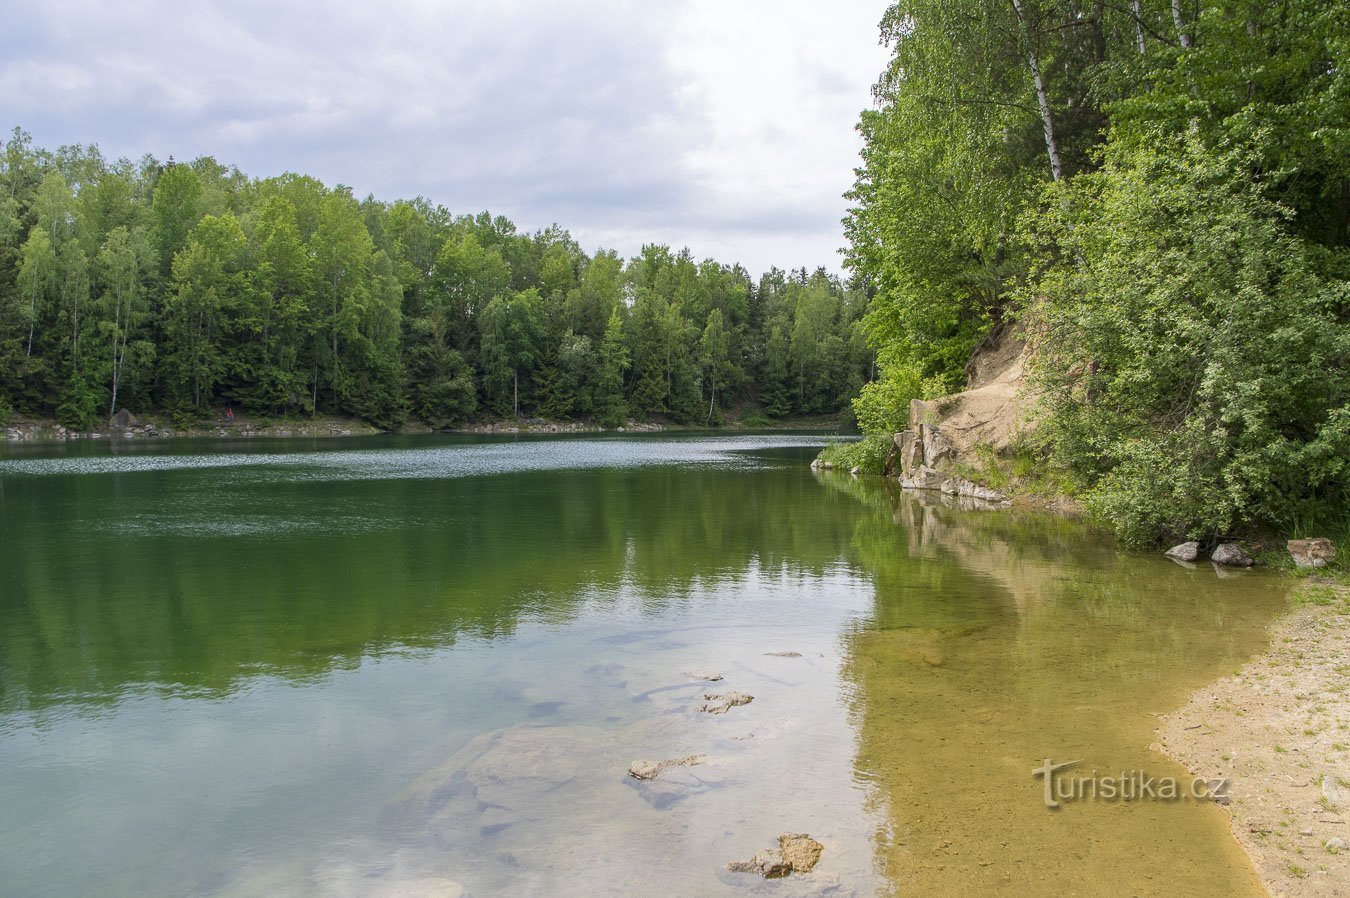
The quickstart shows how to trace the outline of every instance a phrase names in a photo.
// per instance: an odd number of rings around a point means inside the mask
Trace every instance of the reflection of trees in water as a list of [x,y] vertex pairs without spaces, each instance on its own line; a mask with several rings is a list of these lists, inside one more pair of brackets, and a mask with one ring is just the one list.
[[236,484],[226,492],[205,472],[13,479],[5,486],[0,562],[0,709],[36,708],[55,700],[100,701],[142,685],[223,693],[256,672],[298,678],[320,675],[385,650],[449,645],[462,635],[489,638],[513,633],[523,613],[568,621],[589,596],[636,595],[648,609],[682,599],[694,585],[735,580],[752,569],[819,574],[844,554],[856,512],[854,503],[834,501],[797,473],[664,468],[552,472],[455,479]]
[[1181,773],[1147,750],[1155,713],[1177,705],[1187,691],[1229,670],[1262,645],[1265,624],[1282,602],[1275,581],[1259,576],[1221,582],[1209,567],[1185,569],[1151,556],[1117,553],[1106,538],[1079,523],[1044,514],[963,510],[943,501],[835,476],[825,482],[862,500],[868,511],[859,517],[852,541],[854,557],[875,582],[874,624],[846,636],[844,677],[853,684],[853,716],[859,730],[856,764],[859,779],[873,783],[886,820],[878,835],[883,863],[902,891],[1024,894],[1052,892],[1108,895],[1146,886],[1159,869],[1185,868],[1172,882],[1180,894],[1244,894],[1251,884],[1250,872],[1210,807],[1099,805],[1051,815],[1041,804],[1029,771],[1041,758],[1084,759],[1089,770],[1149,769],[1160,775]]

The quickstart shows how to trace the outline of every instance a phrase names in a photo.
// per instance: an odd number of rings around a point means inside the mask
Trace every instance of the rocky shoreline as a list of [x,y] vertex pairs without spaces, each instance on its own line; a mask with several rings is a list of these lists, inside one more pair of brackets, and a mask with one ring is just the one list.
[[[438,431],[417,422],[411,422],[393,431],[383,430],[359,419],[331,416],[275,421],[253,419],[238,415],[231,419],[220,415],[209,421],[179,424],[162,415],[139,417],[120,411],[108,424],[88,430],[69,428],[49,419],[18,419],[0,427],[4,440],[10,443],[40,443],[85,440],[116,440],[186,438],[293,438],[347,437],[393,433],[401,434],[446,433],[487,435],[615,433],[650,433],[702,429],[654,422],[631,421],[616,428],[605,428],[585,422],[526,419],[484,422]],[[728,422],[718,429],[728,431],[751,430],[791,431],[820,429],[829,426],[820,421],[776,422],[770,426],[745,427],[739,422]]]
[[1235,673],[1195,692],[1184,707],[1161,718],[1157,742],[1151,747],[1185,766],[1198,776],[1228,778],[1230,786],[1226,804],[1235,838],[1243,846],[1271,896],[1342,896],[1350,876],[1350,720],[1350,698],[1346,676],[1350,655],[1350,587],[1331,581],[1307,581],[1294,592],[1295,609],[1273,624],[1271,648]]

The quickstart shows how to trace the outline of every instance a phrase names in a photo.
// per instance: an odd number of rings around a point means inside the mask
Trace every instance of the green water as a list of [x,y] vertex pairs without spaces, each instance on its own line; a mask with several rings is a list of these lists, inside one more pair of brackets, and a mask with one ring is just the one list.
[[[1179,705],[1187,690],[1234,669],[1263,645],[1264,626],[1284,604],[1278,581],[1255,572],[1232,576],[1120,552],[1085,526],[1042,515],[950,508],[840,475],[813,475],[806,466],[822,437],[690,436],[489,441],[434,437],[323,442],[122,444],[9,450],[0,460],[0,893],[10,895],[423,895],[1010,894],[1258,894],[1258,887],[1216,804],[1199,802],[1083,802],[1049,812],[1030,770],[1048,756],[1107,771],[1180,772],[1148,750],[1154,715]],[[827,849],[813,874],[771,883],[724,871],[788,831],[812,833]],[[696,754],[707,761],[644,785],[624,775],[631,761]],[[748,691],[756,700],[718,716],[697,712],[704,691]],[[724,674],[714,686],[683,676],[698,667]]]

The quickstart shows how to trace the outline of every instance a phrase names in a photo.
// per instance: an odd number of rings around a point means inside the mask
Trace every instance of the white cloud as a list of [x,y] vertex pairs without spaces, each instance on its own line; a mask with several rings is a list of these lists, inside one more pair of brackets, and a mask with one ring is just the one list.
[[839,221],[859,149],[853,125],[886,58],[875,31],[885,3],[850,0],[835,3],[687,0],[655,5],[603,0],[570,3],[403,0],[358,4],[143,0],[114,5],[88,0],[51,0],[10,14],[0,44],[0,109],[44,145],[96,141],[108,155],[215,156],[259,177],[296,170],[388,199],[420,194],[460,212],[491,208],[531,230],[557,221],[591,248],[600,243],[631,255],[645,242],[665,242],[750,268],[838,265]]

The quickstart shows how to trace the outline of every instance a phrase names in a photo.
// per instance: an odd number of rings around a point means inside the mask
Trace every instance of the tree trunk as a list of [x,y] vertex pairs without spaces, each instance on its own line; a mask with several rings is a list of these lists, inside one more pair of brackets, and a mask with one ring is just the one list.
[[120,324],[121,301],[119,296],[117,301],[112,342],[112,373],[111,396],[109,416],[115,415],[118,386],[119,365],[118,356],[118,335]]
[[1062,176],[1062,168],[1055,135],[1052,113],[1045,88],[1038,57],[1036,52],[1030,23],[1024,13],[1022,0],[1011,0],[1013,7],[1022,26],[1027,43],[1027,59],[1032,74],[1043,127],[1043,132],[1051,168],[1052,180],[1059,181]]
[[1131,5],[1135,29],[1136,47],[1139,54],[1143,55],[1146,51],[1145,35],[1142,21],[1141,0],[1132,0]]
[[1174,26],[1177,32],[1180,44],[1184,48],[1188,49],[1192,47],[1193,41],[1192,37],[1184,25],[1182,15],[1181,0],[1171,0],[1171,9]]
[[518,375],[518,371],[513,368],[513,410],[515,418],[519,418]]

